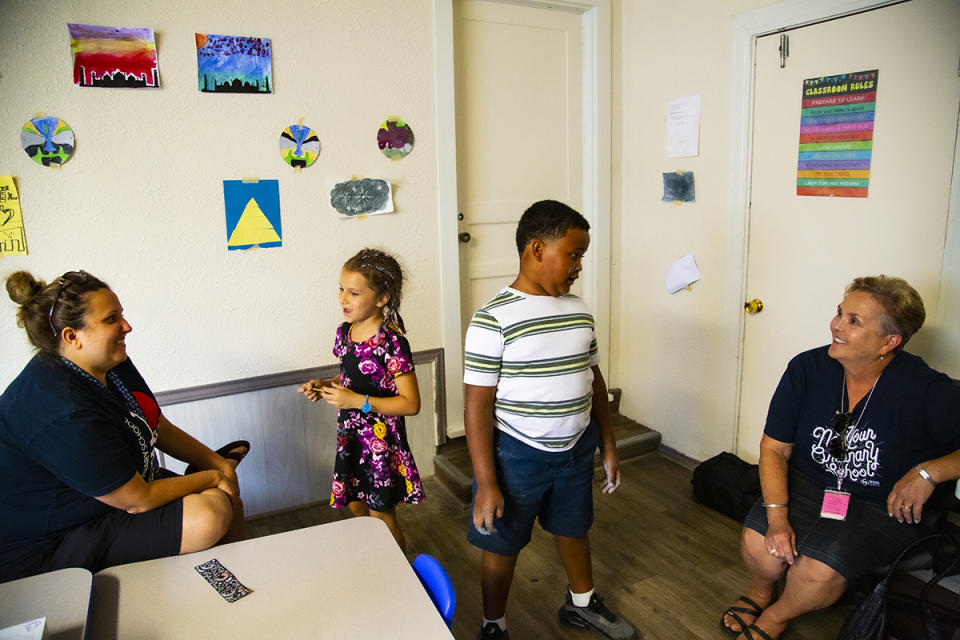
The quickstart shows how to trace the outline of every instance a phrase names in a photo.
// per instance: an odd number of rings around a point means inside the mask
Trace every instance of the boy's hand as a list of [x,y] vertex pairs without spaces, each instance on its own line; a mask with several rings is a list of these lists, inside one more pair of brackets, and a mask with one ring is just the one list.
[[355,409],[360,407],[361,403],[358,399],[364,397],[337,383],[332,383],[328,386],[324,386],[320,392],[326,402],[340,409]]
[[498,486],[494,485],[486,488],[479,487],[474,501],[473,518],[474,527],[481,533],[487,534],[496,532],[494,525],[494,520],[503,516],[504,506],[504,499]]
[[619,466],[619,459],[615,449],[603,454],[603,464],[606,475],[606,478],[601,488],[601,492],[607,494],[613,493],[621,484],[621,472]]

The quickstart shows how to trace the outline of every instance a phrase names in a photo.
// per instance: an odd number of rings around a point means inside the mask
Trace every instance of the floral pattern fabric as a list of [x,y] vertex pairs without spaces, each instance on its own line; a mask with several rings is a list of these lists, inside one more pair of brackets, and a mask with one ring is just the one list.
[[[416,504],[422,502],[425,497],[417,467],[407,441],[404,418],[372,412],[367,414],[355,409],[339,411],[338,422],[337,455],[335,460],[330,505],[339,509],[354,501],[363,502],[376,511],[388,510],[398,503]],[[412,355],[407,339],[392,328],[383,327],[371,338],[362,342],[352,342],[350,335],[351,323],[343,323],[337,330],[333,353],[340,361],[340,384],[360,394],[376,397],[390,397],[398,395],[395,378],[414,370]]]

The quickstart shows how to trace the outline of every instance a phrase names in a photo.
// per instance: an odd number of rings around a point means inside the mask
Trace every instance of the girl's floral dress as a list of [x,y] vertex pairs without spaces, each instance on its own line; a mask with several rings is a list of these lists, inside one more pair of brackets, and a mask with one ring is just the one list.
[[[388,510],[398,503],[418,504],[425,498],[419,474],[407,440],[404,417],[385,415],[372,411],[366,415],[360,409],[345,409],[339,411],[338,424],[337,457],[335,461],[330,505],[339,509],[354,501],[363,502],[376,511]],[[340,359],[340,384],[360,394],[376,397],[397,396],[396,377],[415,370],[408,340],[392,327],[381,327],[374,336],[363,342],[353,342],[350,337],[351,323],[344,323],[338,328],[333,353]]]

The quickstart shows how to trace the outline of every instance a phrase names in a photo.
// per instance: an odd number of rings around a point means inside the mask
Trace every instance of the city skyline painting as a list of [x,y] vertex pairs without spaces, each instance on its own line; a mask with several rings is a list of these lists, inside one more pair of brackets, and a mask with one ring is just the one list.
[[122,28],[68,23],[74,60],[73,80],[76,86],[91,87],[159,88],[159,78],[157,54],[153,30],[149,28]]
[[196,39],[198,66],[198,87],[201,92],[220,93],[273,93],[271,62],[271,39],[265,38],[203,34],[196,33]]

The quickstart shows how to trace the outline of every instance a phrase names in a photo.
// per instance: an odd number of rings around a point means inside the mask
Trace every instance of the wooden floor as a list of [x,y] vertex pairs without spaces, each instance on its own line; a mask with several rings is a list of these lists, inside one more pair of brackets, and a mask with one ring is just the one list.
[[[633,623],[647,640],[711,639],[726,637],[719,628],[720,613],[744,590],[746,575],[739,558],[740,525],[691,499],[691,471],[655,453],[623,463],[624,484],[612,496],[595,492],[595,523],[591,531],[595,583],[609,606]],[[479,585],[479,551],[465,541],[468,509],[432,478],[425,481],[428,500],[423,504],[398,508],[408,543],[408,557],[427,552],[441,561],[454,583],[458,600],[452,630],[457,640],[475,639],[481,617]],[[520,555],[506,615],[512,639],[599,638],[591,633],[560,625],[557,615],[567,584],[550,536],[536,526],[532,542]],[[255,537],[350,517],[323,504],[282,514],[252,519],[247,526],[251,536]],[[835,637],[850,606],[829,609],[796,620],[783,638],[798,640],[823,640]]]

